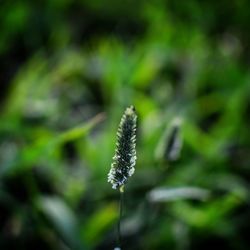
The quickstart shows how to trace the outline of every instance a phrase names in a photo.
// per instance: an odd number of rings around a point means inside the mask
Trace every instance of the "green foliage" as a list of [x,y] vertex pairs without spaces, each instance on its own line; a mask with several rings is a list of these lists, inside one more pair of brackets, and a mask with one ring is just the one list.
[[[249,24],[250,20],[248,1],[189,1],[183,2],[159,0],[152,2],[146,0],[121,2],[112,0],[107,2],[95,0],[6,1],[0,7],[0,18],[2,26],[0,40],[0,79],[3,85],[1,92],[0,135],[0,249],[63,249],[111,249],[115,246],[118,193],[111,189],[106,177],[109,170],[115,148],[116,131],[123,109],[133,103],[138,113],[137,156],[136,173],[126,187],[125,201],[126,207],[122,230],[125,249],[205,249],[215,247],[222,249],[248,249],[249,213],[249,143],[249,110],[250,76],[248,65],[250,50]],[[166,155],[171,124],[177,118],[182,120],[180,131],[182,146],[177,158],[172,162]]]

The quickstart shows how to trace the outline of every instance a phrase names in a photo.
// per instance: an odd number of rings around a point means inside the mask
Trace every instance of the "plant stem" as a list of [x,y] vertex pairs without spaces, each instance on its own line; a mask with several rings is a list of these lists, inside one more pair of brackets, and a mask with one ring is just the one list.
[[121,250],[121,221],[122,217],[123,203],[124,190],[124,186],[121,186],[119,190],[120,194],[119,210],[118,226],[117,230],[118,232],[118,245]]

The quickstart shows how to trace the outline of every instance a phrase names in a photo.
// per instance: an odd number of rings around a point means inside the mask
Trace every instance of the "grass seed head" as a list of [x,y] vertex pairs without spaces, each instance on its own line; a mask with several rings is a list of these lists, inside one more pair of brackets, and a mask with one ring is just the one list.
[[121,119],[118,129],[117,136],[117,140],[115,153],[109,174],[108,175],[108,182],[112,183],[112,188],[116,189],[121,187],[125,185],[131,175],[132,176],[135,170],[136,158],[136,126],[137,116],[135,110],[136,109],[132,106],[126,109]]

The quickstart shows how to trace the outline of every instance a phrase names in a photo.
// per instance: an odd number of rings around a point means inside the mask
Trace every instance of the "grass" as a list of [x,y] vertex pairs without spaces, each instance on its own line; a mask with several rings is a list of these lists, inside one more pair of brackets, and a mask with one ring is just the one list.
[[[122,222],[123,249],[204,249],[208,246],[216,246],[222,249],[248,249],[248,241],[249,167],[249,109],[250,77],[248,68],[249,40],[248,24],[250,19],[247,0],[240,3],[222,1],[217,4],[210,2],[199,3],[193,0],[181,5],[172,1],[158,1],[154,5],[143,0],[135,4],[129,1],[122,5],[113,0],[107,6],[98,1],[46,1],[42,6],[31,1],[4,4],[0,7],[2,30],[0,41],[0,77],[3,84],[1,95],[0,132],[0,249],[7,249],[60,249],[111,249],[116,239],[119,193],[112,190],[106,180],[115,148],[115,136],[120,117],[125,107],[134,104],[138,113],[137,156],[136,173],[126,187],[125,203],[126,207]],[[167,145],[172,124],[177,117],[182,119],[178,137],[182,144],[179,157],[172,162],[160,148]],[[209,195],[204,199],[202,191]]]

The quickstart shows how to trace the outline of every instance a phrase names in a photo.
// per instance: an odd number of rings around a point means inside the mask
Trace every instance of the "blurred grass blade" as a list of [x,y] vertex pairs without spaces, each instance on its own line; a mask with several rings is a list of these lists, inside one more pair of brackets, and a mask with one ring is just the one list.
[[43,213],[48,219],[49,221],[58,233],[62,239],[64,241],[73,249],[77,249],[82,250],[87,248],[83,247],[81,242],[80,241],[78,223],[77,225],[77,220],[73,212],[66,204],[63,200],[57,197],[44,197],[46,196],[39,198],[39,207]]
[[117,208],[116,204],[112,203],[102,208],[94,213],[84,224],[84,226],[81,231],[82,231],[82,237],[84,238],[86,242],[92,246],[98,244],[102,238],[102,237],[107,229],[109,229],[113,222],[116,220],[117,216]]
[[179,188],[158,188],[151,190],[148,194],[148,199],[152,202],[164,202],[180,200],[184,199],[188,199],[205,200],[210,197],[210,192],[209,190],[196,187],[181,187]]
[[105,115],[104,113],[100,113],[95,116],[95,117],[88,121],[88,122],[62,133],[57,137],[56,142],[59,143],[64,143],[70,141],[75,140],[86,135],[93,127],[105,119]]

